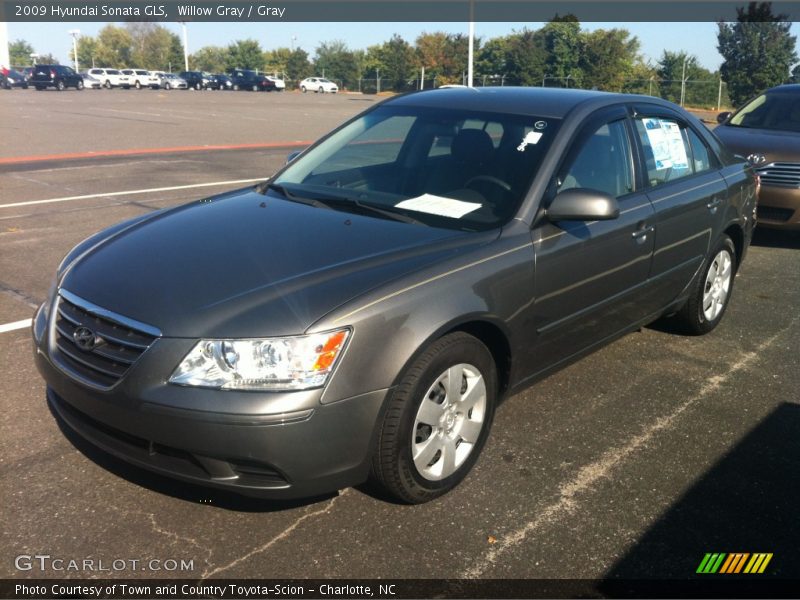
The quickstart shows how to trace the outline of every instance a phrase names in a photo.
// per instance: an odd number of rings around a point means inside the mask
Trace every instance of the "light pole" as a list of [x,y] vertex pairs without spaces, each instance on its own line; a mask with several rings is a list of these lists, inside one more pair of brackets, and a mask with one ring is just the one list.
[[79,66],[77,46],[77,38],[80,33],[80,29],[72,29],[67,32],[72,36],[73,52],[75,71],[78,72],[79,70]]
[[684,106],[686,86],[686,71],[687,63],[693,59],[687,55],[684,59],[683,64],[682,70],[681,87],[680,106],[682,107]]
[[469,25],[468,54],[468,65],[467,86],[471,88],[473,87],[473,70],[474,48],[474,35],[475,31],[474,12],[474,0],[470,0],[470,12],[469,16],[470,20]]
[[183,43],[184,55],[185,71],[189,71],[188,52],[188,37],[186,23],[185,21],[180,21],[183,29]]
[[298,39],[296,35],[292,35],[290,41],[290,45],[291,51],[293,54],[294,50],[294,45],[297,40]]

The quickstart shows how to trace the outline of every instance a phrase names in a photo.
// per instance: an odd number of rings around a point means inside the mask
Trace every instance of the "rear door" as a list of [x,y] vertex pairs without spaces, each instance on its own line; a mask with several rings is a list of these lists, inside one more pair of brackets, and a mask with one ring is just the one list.
[[641,320],[652,308],[639,300],[647,282],[654,245],[653,230],[653,209],[635,170],[633,131],[625,107],[617,106],[595,114],[577,136],[550,186],[545,203],[557,193],[568,188],[586,188],[606,192],[617,199],[621,215],[613,220],[589,222],[543,222],[532,230],[536,262],[534,316],[536,320],[537,354],[537,370],[559,362]]
[[662,308],[679,296],[707,256],[711,242],[718,236],[728,187],[720,173],[718,160],[690,124],[679,115],[667,109],[637,107],[633,121],[647,183],[647,194],[655,210],[655,247],[650,274],[652,291]]

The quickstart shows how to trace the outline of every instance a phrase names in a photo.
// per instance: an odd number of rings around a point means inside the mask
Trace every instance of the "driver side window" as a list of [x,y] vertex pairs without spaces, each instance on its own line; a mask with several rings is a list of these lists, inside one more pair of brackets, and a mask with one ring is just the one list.
[[557,188],[559,192],[574,188],[585,188],[604,192],[617,199],[633,191],[633,175],[631,163],[631,148],[623,120],[618,120],[601,126],[589,136],[584,138],[580,147],[568,167],[560,176]]

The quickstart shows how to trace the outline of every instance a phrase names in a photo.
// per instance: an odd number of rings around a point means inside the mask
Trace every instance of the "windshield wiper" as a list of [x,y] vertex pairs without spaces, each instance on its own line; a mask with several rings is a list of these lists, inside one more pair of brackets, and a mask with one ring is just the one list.
[[384,216],[393,220],[418,225],[427,226],[427,224],[405,214],[385,209],[369,204],[364,204],[356,198],[351,198],[349,197],[345,199],[362,209],[365,209]]
[[266,187],[282,195],[289,200],[295,202],[318,208],[333,210],[333,208],[328,204],[316,198],[300,196],[290,191],[282,185],[274,183],[267,183]]

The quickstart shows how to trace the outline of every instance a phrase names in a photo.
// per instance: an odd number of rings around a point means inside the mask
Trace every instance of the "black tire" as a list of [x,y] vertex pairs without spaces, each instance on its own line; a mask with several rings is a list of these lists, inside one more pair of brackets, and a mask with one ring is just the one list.
[[[689,299],[674,317],[675,324],[679,327],[682,332],[692,335],[703,335],[713,330],[719,323],[724,315],[731,298],[738,264],[735,247],[730,237],[724,234],[714,247],[705,261],[699,273],[697,280],[693,283]],[[729,271],[729,280],[724,299],[719,305],[717,313],[710,319],[704,308],[704,298],[714,285],[708,281],[710,270],[718,268],[721,256],[726,254],[730,262]]]
[[234,92],[235,91],[239,91],[240,90],[240,86],[238,84],[234,84],[232,88]]
[[139,80],[137,80],[134,85],[135,89],[140,90],[142,86]]
[[[430,345],[411,365],[405,372],[390,398],[373,454],[371,476],[374,481],[393,497],[403,502],[417,504],[432,500],[448,492],[461,482],[476,462],[490,432],[498,391],[496,368],[492,355],[483,343],[474,337],[462,332],[458,332],[444,336]],[[472,447],[450,475],[437,480],[423,475],[414,462],[412,447],[414,443],[423,443],[432,436],[440,435],[447,440],[447,434],[417,421],[418,411],[423,401],[449,406],[448,397],[435,385],[452,366],[466,364],[482,376],[485,387],[485,403],[477,409],[483,413],[480,428]],[[427,467],[435,466],[444,459],[444,455],[437,450]],[[465,441],[459,437],[460,430],[452,433],[450,439],[459,438],[454,444],[454,451]],[[466,421],[462,413],[454,413],[453,421],[457,424]],[[459,381],[460,393],[469,390]],[[463,381],[467,383],[466,372],[462,374]],[[442,414],[448,413],[443,407]]]
[[257,84],[253,84],[251,88],[251,91],[255,92],[259,91],[258,85]]
[[165,83],[164,88],[165,90],[169,90],[171,89],[171,85],[169,83]]
[[306,93],[307,92],[307,88],[304,86],[302,86],[301,89],[302,93]]
[[56,89],[59,91],[64,91],[66,87],[63,81],[61,80],[59,80],[56,84]]
[[81,91],[84,89],[84,84],[82,80],[80,80],[75,84],[76,90]]
[[196,83],[194,87],[195,87],[196,90],[202,90],[202,84],[200,83]]
[[37,91],[41,91],[45,89],[45,87],[43,86],[38,86],[38,85],[34,87]]
[[324,89],[323,87],[319,87],[318,92],[319,93],[324,94],[325,92],[324,93]]

